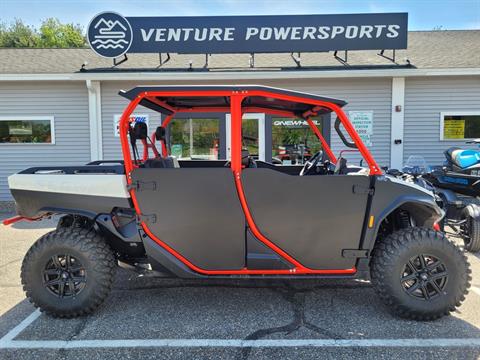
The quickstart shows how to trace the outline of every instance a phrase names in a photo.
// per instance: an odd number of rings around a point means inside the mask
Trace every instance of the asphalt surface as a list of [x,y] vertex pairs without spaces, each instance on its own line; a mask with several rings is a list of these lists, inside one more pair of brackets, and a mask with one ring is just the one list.
[[[79,359],[178,358],[247,359],[288,358],[301,359],[318,358],[367,359],[376,358],[399,359],[449,358],[472,359],[480,358],[480,279],[480,259],[473,255],[468,255],[473,271],[473,286],[463,306],[450,316],[431,322],[419,322],[403,320],[393,316],[379,300],[368,282],[340,281],[188,281],[142,277],[119,268],[113,291],[104,304],[91,316],[69,320],[54,319],[42,314],[18,333],[11,343],[26,344],[26,348],[2,348],[1,340],[36,310],[24,297],[19,278],[21,260],[31,244],[40,236],[54,227],[55,221],[45,221],[40,223],[19,223],[8,228],[0,224],[0,359]],[[237,345],[225,346],[225,341],[232,341]],[[237,347],[239,340],[256,340],[246,342]],[[69,344],[81,344],[76,348],[68,348]],[[146,343],[138,344],[134,341],[146,339]],[[337,340],[343,345],[338,346],[331,342]],[[302,344],[306,340],[311,341],[312,345]],[[450,338],[455,344],[448,343]]]

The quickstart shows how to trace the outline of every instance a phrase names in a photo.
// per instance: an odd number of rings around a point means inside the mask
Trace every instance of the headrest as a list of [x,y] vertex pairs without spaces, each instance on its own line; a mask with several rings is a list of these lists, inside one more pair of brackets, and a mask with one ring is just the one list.
[[147,124],[143,122],[135,122],[134,128],[133,129],[133,133],[136,139],[146,139],[148,136],[148,131]]
[[165,140],[165,128],[161,126],[159,126],[158,128],[157,126],[155,133],[155,137],[157,141],[164,140]]

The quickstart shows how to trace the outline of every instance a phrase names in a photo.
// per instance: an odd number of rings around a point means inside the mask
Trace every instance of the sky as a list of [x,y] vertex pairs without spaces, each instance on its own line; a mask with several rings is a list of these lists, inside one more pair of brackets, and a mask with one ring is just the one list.
[[52,0],[0,0],[0,22],[9,24],[16,18],[22,19],[26,24],[37,26],[46,18],[55,17],[63,22],[79,24],[85,28],[94,15],[103,11],[114,11],[126,16],[184,16],[229,15],[277,15],[300,14],[332,14],[355,13],[394,12],[409,12],[409,30],[431,30],[439,27],[449,30],[480,29],[480,0],[317,0],[157,0],[131,1],[119,0],[83,0],[79,1],[71,0],[56,1]]

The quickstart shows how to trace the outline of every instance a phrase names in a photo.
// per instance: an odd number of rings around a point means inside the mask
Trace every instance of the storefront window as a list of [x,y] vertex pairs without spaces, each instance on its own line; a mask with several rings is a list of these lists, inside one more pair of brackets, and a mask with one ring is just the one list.
[[[285,165],[290,165],[303,164],[314,154],[320,150],[321,145],[318,139],[305,120],[299,119],[272,117],[272,157],[275,162],[280,162]],[[322,125],[320,117],[312,119],[320,131],[322,131]]]
[[250,155],[259,155],[259,138],[258,123],[258,119],[254,119],[244,118],[242,121],[242,137],[243,145],[242,143],[244,149],[248,149]]
[[471,114],[451,113],[441,113],[441,123],[442,129],[441,133],[442,137],[442,140],[448,140],[465,139],[480,138],[480,113],[476,114]]
[[214,160],[218,159],[219,143],[219,119],[194,118],[188,119],[173,119],[170,125],[170,134],[171,154],[180,159],[205,159]]
[[53,138],[53,117],[43,117],[41,118],[0,118],[0,143],[21,144],[40,144],[45,143],[50,144],[54,143]]

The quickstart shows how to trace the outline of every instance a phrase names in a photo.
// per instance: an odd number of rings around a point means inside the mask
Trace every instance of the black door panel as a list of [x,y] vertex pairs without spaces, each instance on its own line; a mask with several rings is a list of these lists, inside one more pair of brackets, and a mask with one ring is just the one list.
[[259,230],[270,240],[306,267],[313,269],[345,269],[355,266],[355,259],[342,258],[342,249],[358,249],[366,209],[367,192],[352,193],[355,184],[361,188],[368,189],[370,179],[366,176],[347,175],[317,176],[290,176],[274,170],[256,168],[258,169],[245,169],[242,174],[242,179],[244,190],[250,211]]
[[156,182],[156,190],[137,191],[136,194],[142,213],[147,215],[156,214],[156,222],[148,224],[149,229],[160,239],[198,267],[209,270],[229,270],[240,269],[245,266],[245,228],[244,215],[239,202],[232,173],[229,168],[157,168],[151,169],[141,168],[133,171],[132,177],[133,181]]

